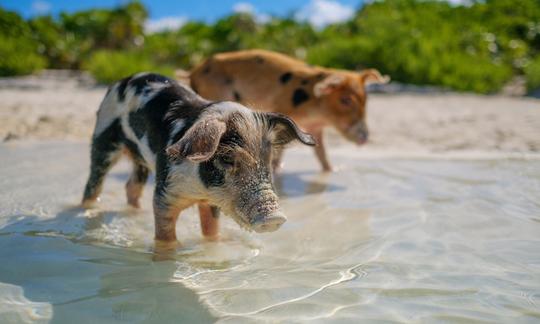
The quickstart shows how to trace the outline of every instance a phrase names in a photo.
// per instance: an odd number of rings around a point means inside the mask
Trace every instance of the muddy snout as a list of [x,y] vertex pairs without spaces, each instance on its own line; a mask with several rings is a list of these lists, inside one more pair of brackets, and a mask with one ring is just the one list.
[[279,212],[275,212],[268,215],[259,215],[254,218],[250,221],[250,225],[251,229],[258,233],[267,232],[271,232],[275,231],[280,228],[281,225],[286,222],[287,218],[283,213]]

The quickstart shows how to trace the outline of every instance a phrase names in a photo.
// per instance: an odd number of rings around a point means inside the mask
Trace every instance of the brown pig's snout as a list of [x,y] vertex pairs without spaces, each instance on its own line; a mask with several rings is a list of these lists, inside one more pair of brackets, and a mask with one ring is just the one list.
[[252,230],[258,233],[267,232],[271,232],[275,231],[280,228],[280,227],[287,219],[283,213],[279,212],[275,212],[269,215],[259,215],[253,219],[250,223]]
[[348,129],[346,133],[346,137],[350,140],[354,142],[359,145],[361,145],[367,142],[369,136],[369,132],[367,126],[365,122],[358,122]]

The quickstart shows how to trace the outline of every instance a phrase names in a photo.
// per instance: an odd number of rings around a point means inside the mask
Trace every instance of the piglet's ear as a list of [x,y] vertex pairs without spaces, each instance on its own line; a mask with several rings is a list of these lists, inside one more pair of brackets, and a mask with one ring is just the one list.
[[215,153],[219,144],[220,140],[226,129],[226,125],[224,121],[214,117],[207,117],[198,121],[191,127],[188,130],[181,139],[167,148],[166,152],[169,157],[176,160],[183,159],[187,159],[193,162],[203,162],[209,160]]
[[319,97],[330,94],[333,91],[337,89],[346,82],[346,78],[342,75],[336,74],[335,73],[328,76],[314,85],[313,91],[315,96]]
[[313,146],[316,144],[315,141],[311,135],[307,133],[302,131],[296,124],[293,120],[285,115],[278,113],[265,113],[269,125],[272,132],[274,136],[273,140],[273,144],[280,145],[284,145],[296,139],[302,143],[306,145]]
[[360,80],[366,85],[372,83],[376,83],[385,84],[389,82],[391,78],[387,75],[381,75],[379,71],[375,69],[368,69],[360,72]]

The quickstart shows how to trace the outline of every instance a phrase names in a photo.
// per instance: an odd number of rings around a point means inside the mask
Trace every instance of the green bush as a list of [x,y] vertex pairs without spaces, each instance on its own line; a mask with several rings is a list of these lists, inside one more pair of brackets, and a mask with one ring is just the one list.
[[0,8],[0,76],[6,76],[28,74],[45,67],[47,60],[38,54],[38,43],[31,38],[31,34],[28,25],[20,16],[13,12],[5,11]]
[[159,73],[168,76],[173,76],[174,70],[172,67],[164,65],[158,65],[149,58],[141,53],[112,51],[102,50],[92,54],[87,61],[83,62],[83,69],[88,70],[99,83],[112,83],[122,78],[139,72],[148,71]]
[[[443,2],[435,1],[399,0],[388,0],[383,2],[374,2],[362,8],[354,19],[348,23],[328,29],[322,33],[327,35],[308,50],[308,61],[313,64],[350,69],[374,67],[389,75],[396,81],[421,85],[436,85],[460,91],[472,91],[482,93],[492,93],[498,91],[517,71],[513,70],[513,64],[526,56],[527,47],[523,41],[512,40],[507,50],[503,45],[504,38],[490,33],[485,26],[471,18],[466,18],[465,14],[470,11],[483,8],[454,8]],[[463,24],[470,25],[464,29]]]
[[29,74],[46,66],[46,59],[36,53],[34,44],[26,39],[8,37],[0,36],[0,76],[8,76]]
[[526,66],[525,70],[525,74],[527,82],[527,87],[529,91],[532,91],[540,88],[540,55],[539,55]]

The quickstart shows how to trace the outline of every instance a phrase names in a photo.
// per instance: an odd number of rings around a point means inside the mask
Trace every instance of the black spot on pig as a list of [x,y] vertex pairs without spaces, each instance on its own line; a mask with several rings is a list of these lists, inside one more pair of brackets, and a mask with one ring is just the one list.
[[233,80],[231,78],[227,77],[224,79],[224,84],[229,85],[233,83]]
[[264,59],[261,57],[257,55],[255,58],[256,63],[261,64],[265,63],[264,62]]
[[290,72],[286,72],[281,75],[279,79],[282,84],[286,84],[292,77],[292,73]]
[[132,155],[132,157],[136,160],[144,161],[144,159],[136,143],[124,137],[123,140],[123,142],[125,146],[129,151]]
[[130,87],[131,86],[135,88],[135,95],[139,95],[144,92],[147,88],[148,84],[153,83],[171,84],[172,80],[164,76],[152,73],[148,73],[150,74],[145,74],[139,77],[133,78],[130,83]]
[[[136,111],[145,115],[146,121],[146,132],[148,136],[149,145],[153,152],[159,152],[164,151],[169,139],[169,135],[173,122],[179,119],[185,119],[185,126],[183,130],[187,130],[198,117],[204,108],[212,103],[201,98],[190,89],[186,87],[177,86],[176,82],[173,86],[167,87],[162,89],[150,100],[141,108]],[[182,130],[179,135],[184,135]]]
[[245,140],[241,137],[236,129],[234,129],[233,123],[231,123],[227,125],[228,129],[223,135],[221,139],[220,144],[230,146],[237,146],[241,147],[245,145]]
[[308,94],[305,90],[301,88],[297,88],[294,92],[292,98],[292,102],[295,107],[301,104],[309,99],[309,95]]
[[129,76],[119,81],[117,90],[118,96],[118,100],[121,102],[123,102],[125,98],[125,94],[126,88],[128,84],[131,79],[131,76]]
[[137,138],[139,138],[139,139],[143,137],[146,130],[146,118],[141,112],[135,111],[129,113],[128,117],[128,121],[130,126],[134,132]]
[[199,170],[199,176],[204,185],[208,188],[211,187],[219,187],[224,185],[225,181],[225,175],[224,171],[220,169],[214,164],[215,160],[215,157],[207,161],[200,163]]
[[203,70],[203,74],[209,74],[211,70],[209,65],[207,65]]
[[309,80],[307,79],[303,79],[301,82],[302,85],[307,85],[309,82]]
[[325,74],[321,72],[322,73],[318,73],[315,77],[315,79],[320,80],[324,79],[326,76],[326,74]]

